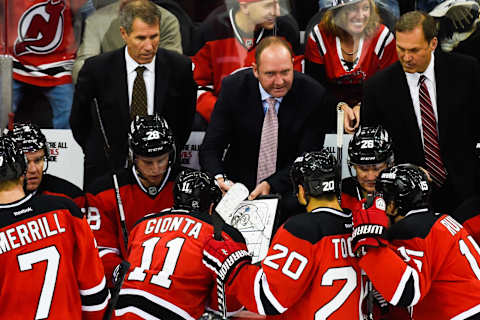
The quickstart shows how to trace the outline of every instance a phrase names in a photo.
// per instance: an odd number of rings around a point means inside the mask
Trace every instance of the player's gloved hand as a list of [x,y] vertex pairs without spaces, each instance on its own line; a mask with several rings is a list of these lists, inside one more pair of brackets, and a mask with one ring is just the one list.
[[123,260],[121,263],[116,266],[113,272],[112,280],[113,284],[113,287],[116,288],[122,283],[125,276],[129,269],[130,265],[131,264],[127,261]]
[[473,5],[475,6],[464,4],[466,5],[459,5],[453,6],[446,11],[445,17],[451,20],[454,26],[455,30],[462,31],[466,26],[471,25],[474,19],[473,10],[478,10],[478,5]]
[[387,243],[385,236],[389,221],[385,211],[386,207],[385,202],[382,198],[376,197],[370,207],[365,208],[366,199],[362,200],[363,208],[352,212],[353,216],[353,222],[352,243],[353,249],[357,256],[361,253],[361,249],[365,247],[374,247],[385,246]]
[[204,248],[202,262],[211,272],[215,277],[223,283],[227,282],[230,275],[236,267],[243,263],[249,263],[251,260],[251,255],[245,250],[245,246],[232,240],[221,240],[219,241],[212,238],[208,240]]

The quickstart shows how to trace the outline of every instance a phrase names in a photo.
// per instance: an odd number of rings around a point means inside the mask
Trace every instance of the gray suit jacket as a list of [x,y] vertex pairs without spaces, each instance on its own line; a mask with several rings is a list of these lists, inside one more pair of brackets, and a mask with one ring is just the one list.
[[[82,41],[77,52],[77,56],[73,68],[73,82],[77,81],[78,74],[86,59],[93,56],[118,49],[125,45],[120,33],[120,25],[118,17],[119,7],[119,1],[101,8],[96,11],[86,19],[84,32]],[[171,12],[159,6],[158,7],[161,13],[160,32],[160,42],[159,47],[182,53],[181,34],[178,20]]]

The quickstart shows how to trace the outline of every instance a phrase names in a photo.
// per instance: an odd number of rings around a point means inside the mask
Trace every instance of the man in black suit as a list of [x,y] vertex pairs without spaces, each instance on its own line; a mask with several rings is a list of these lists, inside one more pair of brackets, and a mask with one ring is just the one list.
[[[244,183],[250,191],[250,200],[262,195],[277,193],[284,195],[291,195],[293,188],[288,177],[288,171],[294,160],[305,151],[320,150],[323,145],[327,118],[334,119],[335,106],[327,103],[324,88],[310,77],[293,70],[292,50],[286,41],[277,37],[267,37],[258,44],[253,68],[239,71],[227,77],[223,81],[218,100],[215,105],[210,123],[200,150],[200,162],[203,168],[216,177],[218,184],[224,191],[228,190],[230,181]],[[278,122],[275,172],[263,179],[258,179],[257,174],[264,119],[269,107],[267,100],[273,96]]]
[[[99,127],[95,108],[92,104],[93,99],[97,100],[102,120],[111,148],[111,164],[116,168],[124,167],[127,159],[127,134],[132,115],[131,104],[134,99],[135,81],[143,79],[143,90],[144,111],[148,114],[158,113],[166,119],[175,136],[177,150],[181,150],[189,136],[195,111],[196,85],[193,79],[191,61],[186,57],[172,51],[158,48],[160,14],[156,6],[149,1],[135,0],[126,4],[120,12],[120,31],[127,47],[87,59],[79,74],[75,92],[70,122],[74,138],[82,148],[85,155],[84,174],[84,186],[105,172],[109,166],[103,150],[104,143]],[[135,70],[141,66],[145,67],[142,75]]]
[[[404,14],[398,21],[395,29],[397,52],[399,61],[372,77],[365,85],[365,94],[361,109],[361,122],[364,126],[381,124],[391,135],[394,143],[396,163],[414,163],[428,170],[434,185],[432,197],[434,209],[447,213],[452,211],[461,201],[473,193],[477,185],[478,171],[473,150],[478,133],[474,122],[478,120],[478,95],[480,91],[480,65],[472,58],[466,56],[444,53],[439,50],[435,51],[437,46],[436,27],[433,18],[423,12],[414,11]],[[428,163],[431,158],[429,136],[425,132],[428,122],[422,115],[423,111],[422,79],[424,79],[433,110],[433,127],[436,131],[439,150],[437,154],[446,176],[437,183],[437,168],[432,168]]]

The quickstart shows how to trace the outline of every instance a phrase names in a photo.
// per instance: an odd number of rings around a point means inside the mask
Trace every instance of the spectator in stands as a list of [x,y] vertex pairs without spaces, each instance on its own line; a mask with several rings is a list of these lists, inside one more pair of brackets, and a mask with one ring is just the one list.
[[[214,176],[223,191],[228,190],[232,182],[242,182],[251,191],[250,199],[254,199],[258,196],[278,193],[295,206],[297,202],[292,193],[293,188],[288,177],[288,171],[295,158],[306,151],[318,150],[322,148],[325,135],[325,122],[334,118],[334,104],[327,101],[324,88],[310,77],[293,70],[293,53],[288,42],[281,37],[266,37],[258,44],[252,69],[241,70],[225,78],[200,151],[200,162],[203,168]],[[283,210],[285,214],[293,214],[288,210]]]
[[[394,16],[398,18],[400,14],[399,4],[397,0],[375,0],[376,3],[378,7],[381,7],[387,10],[393,14]],[[318,2],[319,8],[320,10],[325,9],[327,9],[337,4],[338,3],[347,2],[344,0],[319,0]]]
[[462,55],[444,53],[440,50],[435,50],[437,46],[436,27],[434,19],[426,13],[415,11],[402,15],[396,25],[396,44],[399,61],[388,68],[378,72],[365,83],[361,112],[361,125],[382,125],[392,137],[394,144],[394,150],[397,163],[412,163],[423,167],[429,172],[433,185],[432,201],[434,209],[438,212],[450,213],[465,199],[473,194],[478,186],[477,176],[478,168],[473,150],[478,137],[478,124],[477,95],[480,90],[480,64],[474,58]]
[[14,63],[13,70],[13,112],[15,112],[23,94],[23,89],[28,86],[34,86],[40,88],[48,99],[53,112],[53,127],[59,129],[69,128],[69,118],[72,106],[73,88],[71,72],[76,50],[76,45],[73,26],[73,16],[86,1],[82,0],[63,0],[59,1],[49,0],[18,0],[10,3],[6,10],[7,19],[8,53],[12,55]]
[[[290,15],[279,17],[280,11],[278,0],[234,0],[232,6],[227,11],[217,10],[203,22],[199,28],[198,33],[194,47],[199,49],[192,59],[195,66],[194,73],[195,80],[199,86],[199,95],[197,103],[197,112],[209,123],[212,111],[220,91],[222,79],[233,72],[246,67],[250,67],[254,61],[255,49],[260,40],[271,34],[285,38],[290,44],[295,55],[300,54],[299,30],[295,21]],[[295,69],[301,72],[301,57],[295,56]]]
[[[175,137],[177,150],[181,150],[190,134],[195,109],[196,85],[193,79],[191,59],[172,51],[158,48],[159,36],[160,13],[157,6],[149,1],[140,0],[128,2],[120,13],[121,33],[127,47],[109,52],[87,59],[79,74],[76,86],[71,118],[72,132],[75,139],[82,148],[85,155],[84,186],[95,178],[105,173],[111,164],[114,168],[124,167],[127,159],[127,134],[131,119],[136,115],[157,114],[165,117]],[[109,165],[105,156],[103,138],[98,126],[99,121],[93,116],[98,112],[92,106],[92,101],[96,102],[111,149]]]
[[13,129],[9,131],[7,135],[11,137],[18,145],[25,155],[27,161],[27,165],[25,175],[26,180],[25,187],[27,193],[42,194],[62,196],[73,200],[78,207],[84,212],[86,204],[85,200],[85,196],[82,190],[70,182],[62,178],[46,173],[50,154],[45,135],[41,131],[36,125],[28,123],[14,123]]
[[[73,68],[73,79],[76,81],[78,74],[85,60],[90,57],[106,52],[112,51],[123,47],[125,43],[121,36],[120,29],[120,23],[118,15],[120,8],[130,0],[119,0],[100,9],[99,9],[86,19],[84,32],[82,41],[78,49],[77,56]],[[173,50],[182,53],[181,37],[178,19],[171,13],[162,7],[158,6],[161,15],[160,24],[160,38],[159,47],[166,49]]]
[[325,86],[330,93],[334,95],[337,102],[346,102],[341,104],[346,114],[345,128],[348,133],[352,133],[358,127],[360,103],[363,94],[362,87],[365,80],[369,78],[376,72],[388,66],[397,60],[397,55],[395,49],[395,40],[393,34],[380,20],[374,0],[344,0],[334,7],[325,12],[319,24],[315,26],[308,36],[305,52],[306,67],[305,72],[313,77]]

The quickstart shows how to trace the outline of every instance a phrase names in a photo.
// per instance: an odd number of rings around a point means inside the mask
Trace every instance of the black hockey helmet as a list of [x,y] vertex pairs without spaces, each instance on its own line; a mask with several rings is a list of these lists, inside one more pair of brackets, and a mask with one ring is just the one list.
[[386,169],[382,171],[376,181],[376,191],[382,195],[387,204],[393,200],[398,210],[398,214],[403,216],[411,210],[429,207],[429,201],[431,190],[426,173],[417,166],[410,164],[401,164]]
[[2,136],[0,139],[0,181],[5,181],[17,179],[24,174],[27,166],[25,157],[21,149],[14,141],[11,137],[6,136]]
[[359,165],[380,164],[378,163],[386,162],[387,166],[393,165],[394,157],[392,140],[387,131],[380,126],[367,126],[363,127],[360,127],[355,133],[349,143],[348,149],[349,161],[350,166],[354,164]]
[[176,154],[174,138],[172,133],[165,119],[156,114],[155,115],[137,116],[132,120],[128,137],[130,151],[133,156],[138,155],[148,157],[154,157],[162,155],[170,152],[169,163],[170,166],[175,160]]
[[295,194],[298,194],[298,185],[302,185],[307,196],[319,197],[319,196],[327,194],[337,194],[339,191],[339,178],[337,170],[337,159],[326,149],[322,149],[321,151],[304,153],[303,155],[295,160],[290,171],[290,177],[293,184]]
[[183,209],[191,211],[196,211],[203,212],[207,211],[212,203],[216,203],[222,198],[222,193],[218,186],[216,185],[215,180],[205,173],[203,172],[189,169],[187,170],[183,170],[176,178],[173,190],[174,198],[174,209]]
[[49,152],[48,147],[45,135],[41,132],[40,128],[36,125],[31,123],[24,123],[18,122],[13,124],[13,129],[8,132],[8,134],[22,150],[24,154],[25,153],[30,152],[35,152],[39,150],[44,150],[45,156],[48,160]]

